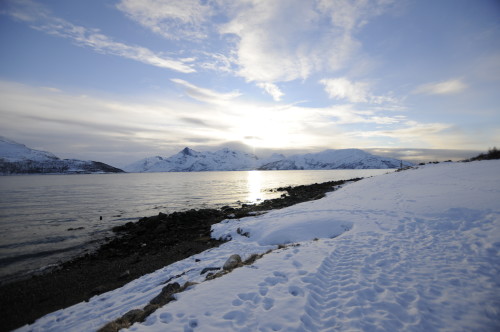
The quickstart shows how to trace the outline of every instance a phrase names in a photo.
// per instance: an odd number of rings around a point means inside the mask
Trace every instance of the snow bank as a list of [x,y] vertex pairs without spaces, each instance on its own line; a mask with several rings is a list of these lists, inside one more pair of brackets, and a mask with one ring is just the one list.
[[227,220],[212,227],[212,237],[219,239],[236,239],[240,242],[247,241],[252,241],[256,242],[260,245],[276,245],[307,241],[319,238],[333,238],[352,228],[353,223],[347,220],[337,219],[321,211],[314,211],[308,210],[300,211],[293,210],[289,211],[273,211],[259,218],[251,217],[243,218],[239,220]]
[[[227,221],[214,227],[214,237],[231,235],[232,240],[224,245],[168,266],[114,291],[94,297],[88,302],[55,312],[20,330],[25,331],[66,331],[95,330],[132,309],[141,308],[159,293],[167,279],[181,283],[189,280],[201,283],[177,295],[177,300],[157,310],[142,323],[131,326],[128,331],[392,331],[463,331],[500,329],[500,201],[500,160],[469,163],[432,165],[363,180],[347,186],[320,200],[304,203],[256,217]],[[236,253],[246,257],[253,253],[264,252],[284,242],[300,242],[296,245],[270,252],[250,266],[242,267],[220,278],[208,281],[200,273],[203,268],[222,266],[226,258]]]

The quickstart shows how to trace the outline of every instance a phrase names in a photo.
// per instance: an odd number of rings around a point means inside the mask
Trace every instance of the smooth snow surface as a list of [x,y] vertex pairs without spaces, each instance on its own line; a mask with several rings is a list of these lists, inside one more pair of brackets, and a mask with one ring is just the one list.
[[[176,263],[136,280],[117,290],[94,297],[88,302],[55,312],[22,329],[26,331],[88,331],[95,330],[132,309],[141,308],[159,293],[168,279],[182,283],[189,280],[201,283],[177,295],[177,300],[157,310],[142,323],[131,326],[127,331],[434,331],[499,331],[500,324],[500,160],[468,163],[431,165],[363,180],[343,187],[320,200],[304,203],[256,217],[230,220],[214,226],[214,236],[231,236],[232,240],[221,246]],[[252,265],[239,268],[220,278],[205,282],[200,272],[204,267],[220,267],[231,254],[249,255],[277,248],[276,244],[298,242],[265,255]]]

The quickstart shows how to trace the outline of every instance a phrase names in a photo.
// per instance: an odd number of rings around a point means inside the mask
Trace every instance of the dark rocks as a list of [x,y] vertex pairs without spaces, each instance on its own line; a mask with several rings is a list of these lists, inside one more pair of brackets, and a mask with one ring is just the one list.
[[138,322],[143,322],[148,315],[144,310],[140,309],[134,309],[124,314],[121,318],[120,318],[112,322],[107,324],[98,330],[98,332],[117,332],[122,329],[130,327],[133,323]]
[[249,235],[249,232],[245,232],[240,228],[238,226],[237,230],[237,234],[241,235],[245,237],[249,237],[250,233]]
[[128,231],[130,231],[135,227],[135,223],[131,222],[127,222],[126,224],[118,226],[112,228],[112,231],[116,233]]
[[165,224],[167,223],[162,223],[156,227],[155,232],[160,233],[165,233],[168,229],[167,225]]
[[82,230],[86,228],[82,226],[83,227],[72,228],[68,228],[67,231],[71,231]]
[[228,206],[224,206],[220,208],[220,210],[226,213],[230,213],[235,211],[235,208]]
[[98,330],[98,332],[117,332],[123,328],[127,328],[137,322],[143,322],[151,314],[159,308],[170,302],[175,300],[174,294],[181,292],[195,284],[196,283],[186,282],[182,287],[176,282],[168,284],[164,287],[159,295],[154,298],[142,309],[134,309],[128,312],[121,317],[107,324]]
[[125,271],[118,276],[119,281],[121,279],[126,279],[131,275],[130,270],[127,270]]
[[107,290],[105,286],[101,285],[100,285],[96,287],[90,292],[91,297],[92,296],[97,295],[104,293]]
[[223,270],[230,271],[228,270],[232,270],[238,266],[242,261],[241,257],[237,254],[233,254],[227,259],[223,266]]
[[236,254],[230,256],[224,265],[222,270],[215,273],[209,273],[205,276],[205,280],[212,280],[221,277],[226,274],[231,273],[231,271],[235,269],[246,265],[250,265],[254,263],[258,259],[262,258],[266,254],[267,254],[273,251],[269,249],[269,251],[263,254],[253,254],[248,257],[245,261],[242,261],[240,256]]
[[142,317],[143,319],[144,311],[140,309],[134,309],[130,311],[123,315],[123,319],[127,320],[131,322],[134,321],[139,321]]
[[173,294],[178,293],[181,288],[181,287],[177,282],[173,282],[175,283],[168,284],[162,289],[161,293],[154,298],[150,301],[150,304],[162,306],[169,302],[175,299],[173,295]]
[[203,269],[200,273],[200,275],[202,275],[210,271],[216,271],[222,269],[219,267],[207,267]]
[[264,255],[255,254],[253,254],[243,262],[243,265],[249,265],[253,264],[256,260],[262,257]]

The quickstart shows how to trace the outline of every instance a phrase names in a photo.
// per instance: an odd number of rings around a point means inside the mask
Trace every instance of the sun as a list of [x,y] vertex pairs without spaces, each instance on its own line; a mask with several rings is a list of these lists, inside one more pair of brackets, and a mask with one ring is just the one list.
[[284,148],[288,147],[294,134],[293,129],[289,121],[285,118],[280,117],[284,114],[279,113],[267,112],[263,110],[256,110],[245,114],[235,127],[235,131],[239,137],[238,140],[251,147],[254,149],[261,148]]

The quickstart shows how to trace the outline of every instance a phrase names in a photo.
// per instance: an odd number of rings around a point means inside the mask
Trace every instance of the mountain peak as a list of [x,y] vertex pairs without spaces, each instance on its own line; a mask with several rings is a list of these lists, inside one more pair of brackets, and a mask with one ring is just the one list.
[[123,171],[103,163],[94,161],[85,161],[73,159],[66,159],[62,160],[53,154],[49,152],[32,149],[22,144],[0,136],[0,175],[10,174],[49,173],[59,174],[76,173],[84,173],[123,172]]
[[184,149],[180,151],[180,153],[188,156],[193,156],[195,151],[187,147],[184,148]]

